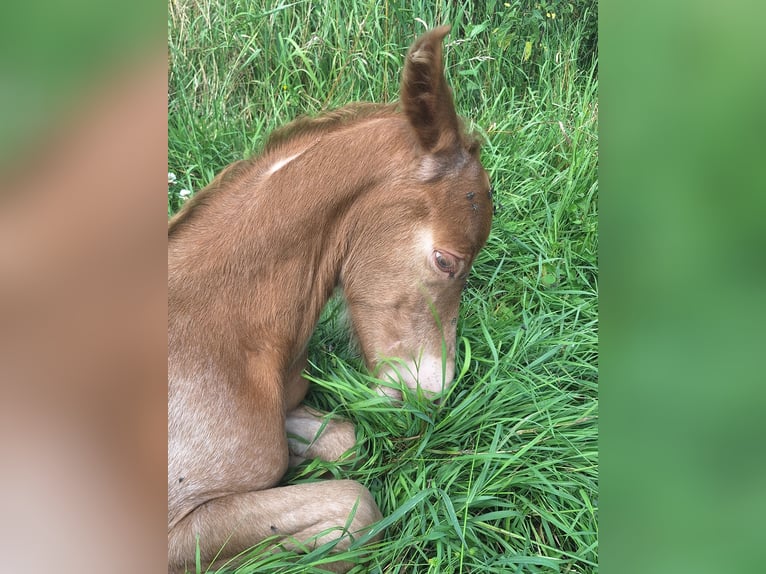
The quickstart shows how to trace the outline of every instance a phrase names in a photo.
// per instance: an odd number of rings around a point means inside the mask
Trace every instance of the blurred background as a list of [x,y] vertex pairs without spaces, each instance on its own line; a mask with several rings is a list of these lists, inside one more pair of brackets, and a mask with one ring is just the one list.
[[164,532],[166,439],[165,228],[166,109],[166,7],[156,3],[79,0],[71,2],[5,3],[0,20],[0,430],[0,495],[2,571],[12,572],[161,572],[167,551]]
[[[80,1],[5,5],[0,25],[0,408],[2,472],[0,495],[3,571],[156,571],[164,563],[165,386],[165,277],[167,57],[165,4]],[[764,495],[763,407],[764,237],[763,103],[765,94],[761,2],[599,2],[599,37],[602,128],[600,157],[601,205],[601,528],[601,563],[608,572],[753,572],[758,568]]]
[[766,79],[761,69],[763,3],[751,2],[645,2],[634,4],[601,1],[599,9],[599,42],[602,86],[600,156],[601,388],[601,566],[608,572],[751,572],[759,569],[760,520],[766,505],[763,438],[764,379],[761,366],[766,268],[763,217],[766,206],[766,181],[762,164]]

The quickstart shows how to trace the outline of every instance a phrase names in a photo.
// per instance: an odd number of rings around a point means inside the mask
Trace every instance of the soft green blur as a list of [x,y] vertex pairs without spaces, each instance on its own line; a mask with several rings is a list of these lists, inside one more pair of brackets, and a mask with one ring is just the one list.
[[601,186],[602,384],[602,524],[601,563],[607,573],[757,572],[763,528],[759,521],[766,508],[763,437],[764,375],[758,363],[764,352],[765,239],[766,187],[763,165],[766,77],[763,72],[763,4],[755,2],[600,3],[600,69],[602,76]]
[[165,193],[167,129],[166,4],[88,0],[25,2],[4,2],[0,19],[0,461],[2,572],[105,572],[112,574],[161,571],[166,559],[165,527],[166,339]]
[[6,2],[0,20],[0,169],[34,151],[34,147],[44,144],[49,131],[61,127],[62,118],[101,78],[151,47],[157,47],[157,39],[163,36],[165,28],[164,10],[148,0],[133,2],[117,2],[113,0],[73,0],[75,1]]

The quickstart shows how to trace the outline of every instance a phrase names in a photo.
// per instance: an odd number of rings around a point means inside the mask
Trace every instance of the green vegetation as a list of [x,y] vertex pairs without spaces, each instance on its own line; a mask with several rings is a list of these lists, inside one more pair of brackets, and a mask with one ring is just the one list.
[[[309,377],[315,382],[307,402],[355,421],[363,460],[356,465],[312,461],[296,469],[284,480],[294,482],[317,480],[326,472],[367,484],[386,518],[384,540],[361,550],[355,545],[346,555],[361,564],[352,571],[380,573],[559,572],[598,572],[597,223],[598,118],[595,2],[491,2],[258,1],[171,0],[169,8],[169,170],[178,177],[169,187],[168,214],[182,205],[181,189],[199,190],[226,164],[258,152],[270,131],[296,117],[362,100],[395,101],[404,56],[411,41],[427,27],[449,22],[453,27],[445,46],[448,80],[453,88],[458,112],[487,137],[482,157],[494,185],[497,210],[488,244],[476,262],[465,291],[458,328],[458,380],[439,407],[411,396],[403,406],[392,406],[368,391],[369,377],[345,337],[338,303],[330,303],[311,344]],[[329,560],[326,547],[304,555],[256,555],[236,572],[307,572]]]

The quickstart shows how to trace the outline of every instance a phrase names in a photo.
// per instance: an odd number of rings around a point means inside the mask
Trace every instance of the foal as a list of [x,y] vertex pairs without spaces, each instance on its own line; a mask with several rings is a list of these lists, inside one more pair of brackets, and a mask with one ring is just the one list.
[[[321,414],[300,405],[309,384],[301,375],[306,359],[306,346],[322,309],[336,286],[344,291],[354,331],[368,368],[382,379],[397,379],[430,395],[442,391],[453,380],[456,327],[460,294],[473,260],[487,239],[492,215],[489,180],[478,159],[479,140],[463,133],[443,71],[441,42],[450,29],[444,25],[425,34],[412,45],[404,67],[399,106],[358,104],[308,120],[298,120],[272,135],[262,156],[231,164],[189,202],[168,224],[168,373],[168,515],[169,573],[193,567],[198,542],[204,568],[214,560],[219,564],[272,535],[280,537],[282,547],[297,548],[295,542],[316,545],[339,539],[338,548],[348,547],[350,536],[364,534],[382,516],[368,490],[354,481],[336,480],[276,487],[289,465],[311,457],[336,460],[356,443],[353,425],[332,420],[322,430]],[[400,396],[389,384],[378,387],[381,393]],[[338,562],[328,566],[342,572],[352,565]]]

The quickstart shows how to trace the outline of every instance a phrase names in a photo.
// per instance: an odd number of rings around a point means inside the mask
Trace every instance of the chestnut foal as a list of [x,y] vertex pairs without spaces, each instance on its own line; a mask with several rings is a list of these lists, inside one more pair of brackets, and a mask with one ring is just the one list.
[[[450,27],[444,26],[426,33],[413,44],[405,61],[399,105],[355,104],[313,119],[300,119],[273,133],[262,155],[227,167],[170,221],[168,235],[168,518],[169,572],[193,571],[198,543],[203,567],[221,564],[268,537],[276,536],[284,549],[307,541],[312,546],[339,539],[338,548],[346,548],[352,536],[366,533],[382,515],[367,488],[351,480],[332,480],[277,487],[288,466],[312,457],[335,461],[357,442],[351,423],[331,420],[323,427],[322,414],[300,405],[309,384],[302,376],[308,341],[322,309],[336,287],[343,289],[354,331],[368,368],[382,379],[399,379],[407,386],[435,396],[453,380],[457,313],[461,291],[473,261],[488,237],[492,215],[490,183],[479,161],[479,141],[463,132],[443,71],[442,42]],[[378,387],[380,393],[401,397],[389,384]],[[352,565],[338,561],[327,567],[342,572]]]

